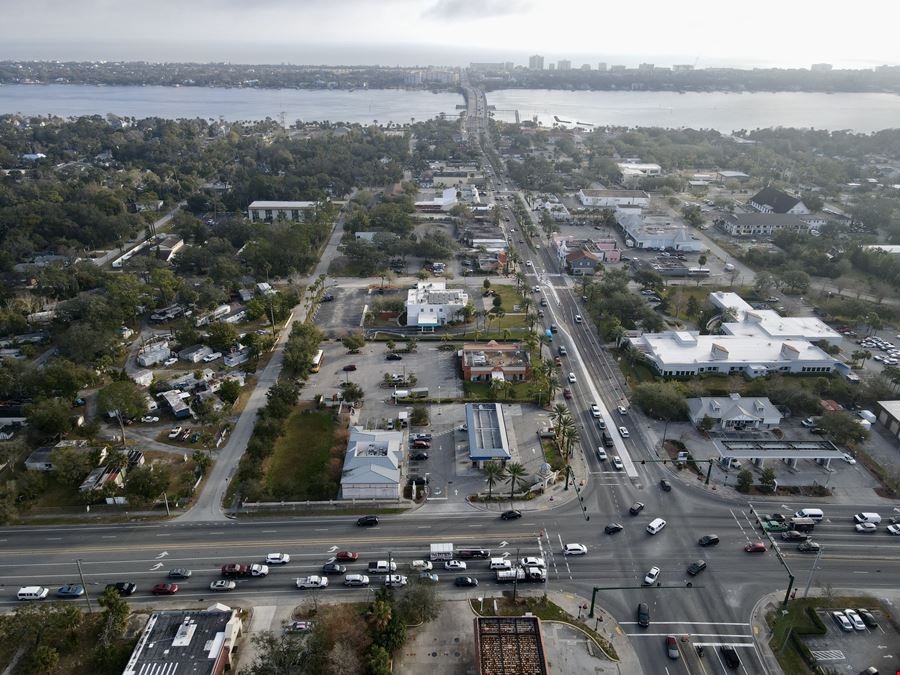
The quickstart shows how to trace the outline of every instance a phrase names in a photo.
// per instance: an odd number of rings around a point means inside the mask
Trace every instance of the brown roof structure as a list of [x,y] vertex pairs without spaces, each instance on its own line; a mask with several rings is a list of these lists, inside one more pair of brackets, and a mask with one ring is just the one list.
[[475,637],[476,671],[479,675],[545,675],[549,673],[541,632],[540,619],[532,616],[521,617],[478,617],[474,618]]

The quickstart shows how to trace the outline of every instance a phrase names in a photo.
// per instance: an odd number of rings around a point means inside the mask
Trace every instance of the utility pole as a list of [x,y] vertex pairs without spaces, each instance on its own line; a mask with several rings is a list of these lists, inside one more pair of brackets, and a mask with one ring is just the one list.
[[820,546],[809,574],[808,580],[803,595],[805,599],[808,595],[808,592],[810,588],[814,575],[815,571],[817,570],[819,561],[824,547],[820,545]]
[[[513,581],[513,601],[515,604],[517,597],[518,573],[515,574]],[[519,558],[520,549],[517,546],[516,554],[516,558],[514,562],[513,569],[516,569],[516,565]]]
[[78,570],[81,582],[82,587],[84,590],[84,594],[88,609],[89,614],[92,614],[92,606],[87,587],[84,577],[83,572],[81,565],[82,559],[76,559],[76,563]]

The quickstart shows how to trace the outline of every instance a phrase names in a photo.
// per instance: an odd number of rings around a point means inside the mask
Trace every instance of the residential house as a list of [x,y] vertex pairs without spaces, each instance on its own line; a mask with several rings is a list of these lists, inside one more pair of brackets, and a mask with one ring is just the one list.
[[189,363],[198,363],[202,361],[204,357],[214,352],[210,347],[202,345],[194,345],[178,351],[178,356],[179,360]]
[[171,350],[167,341],[164,341],[147,344],[138,353],[136,358],[138,365],[145,368],[153,366],[163,362],[171,357]]
[[782,416],[780,412],[767,397],[752,397],[742,398],[737,392],[725,397],[704,397],[687,399],[690,420],[694,425],[699,427],[705,418],[710,418],[716,422],[711,431],[737,432],[751,430],[763,430],[775,428],[780,424]]
[[825,224],[826,220],[823,216],[813,213],[801,199],[790,195],[776,188],[766,187],[749,199],[748,206],[763,214],[788,214],[797,216],[808,225],[808,230],[817,230]]
[[52,460],[53,453],[62,449],[69,449],[81,455],[90,457],[96,452],[98,464],[103,464],[108,454],[108,449],[104,447],[96,447],[89,445],[87,440],[61,440],[53,446],[44,446],[36,449],[25,459],[25,466],[26,470],[50,472],[55,469]]
[[565,263],[567,271],[574,276],[579,276],[594,275],[602,262],[603,256],[584,250],[577,250],[565,256]]

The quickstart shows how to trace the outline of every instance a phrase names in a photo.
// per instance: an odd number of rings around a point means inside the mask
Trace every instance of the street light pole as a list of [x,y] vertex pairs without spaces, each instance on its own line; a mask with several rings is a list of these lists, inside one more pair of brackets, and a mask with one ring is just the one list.
[[808,592],[810,588],[814,575],[815,571],[817,570],[819,561],[824,547],[820,545],[820,546],[809,574],[808,580],[806,586],[804,590],[804,598],[808,597]]
[[76,563],[78,570],[85,598],[88,608],[88,612],[92,615],[92,606],[89,595],[86,583],[84,578],[83,571],[81,565],[82,559],[76,559]]

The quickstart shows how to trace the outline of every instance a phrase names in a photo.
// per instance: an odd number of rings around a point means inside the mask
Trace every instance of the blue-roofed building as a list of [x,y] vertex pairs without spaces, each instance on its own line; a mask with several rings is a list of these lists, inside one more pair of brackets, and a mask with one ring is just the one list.
[[508,439],[502,407],[499,403],[471,403],[466,405],[466,419],[469,447],[470,460],[474,466],[481,467],[485,461],[499,461],[504,464],[511,459]]

